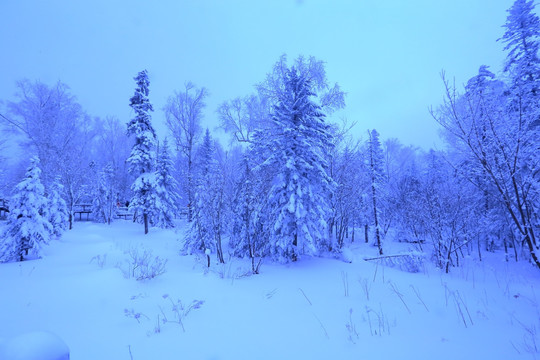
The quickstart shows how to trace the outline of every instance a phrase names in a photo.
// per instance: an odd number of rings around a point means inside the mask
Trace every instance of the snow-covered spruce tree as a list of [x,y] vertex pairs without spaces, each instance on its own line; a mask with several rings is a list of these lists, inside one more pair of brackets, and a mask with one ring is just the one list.
[[135,141],[130,156],[127,160],[129,164],[129,173],[137,178],[131,187],[133,195],[129,207],[135,215],[136,219],[143,222],[145,235],[148,233],[149,219],[153,217],[155,212],[155,196],[154,192],[155,176],[153,169],[154,161],[154,151],[156,144],[156,137],[155,132],[151,124],[151,119],[150,112],[154,110],[148,99],[149,89],[149,83],[147,71],[145,70],[140,72],[134,79],[137,85],[134,95],[130,100],[130,105],[135,112],[135,116],[127,125],[127,134],[135,136]]
[[179,212],[178,205],[180,202],[178,191],[178,185],[172,174],[174,170],[174,165],[169,153],[168,142],[166,138],[159,149],[156,168],[155,177],[156,212],[155,217],[152,219],[153,225],[163,228],[171,228],[175,226],[173,220]]
[[44,194],[44,188],[40,179],[41,171],[39,167],[39,158],[33,157],[24,178],[15,188],[15,194],[10,201],[10,211],[6,230],[1,238],[0,253],[0,262],[22,261],[28,256],[39,257],[39,255],[42,245],[47,244],[53,231],[53,227],[49,221],[47,212],[48,202]]
[[[508,12],[507,20],[504,26],[506,30],[503,36],[499,40],[506,44],[504,50],[508,52],[504,67],[504,71],[509,75],[512,82],[511,86],[514,91],[514,96],[519,96],[526,100],[540,96],[539,92],[540,70],[540,59],[537,54],[540,48],[540,20],[534,11],[535,5],[533,0],[516,0]],[[524,104],[527,106],[532,106],[532,104]]]
[[224,201],[224,180],[223,175],[214,157],[214,144],[207,128],[201,147],[200,147],[197,159],[194,179],[195,187],[192,225],[186,237],[184,248],[187,253],[191,253],[199,251],[205,251],[216,252],[219,262],[224,263],[222,244]]
[[373,217],[375,228],[375,238],[379,253],[381,256],[383,254],[383,250],[381,240],[380,217],[381,199],[383,190],[384,176],[382,168],[383,164],[383,155],[378,132],[374,129],[368,132],[369,137],[368,148],[368,159],[369,163],[368,167],[371,181],[371,196],[373,213]]
[[63,188],[60,182],[58,176],[53,182],[49,188],[48,195],[48,219],[52,226],[53,230],[53,235],[57,238],[61,237],[62,233],[68,228],[69,220],[69,212],[65,201],[61,195]]
[[109,224],[112,222],[117,211],[117,204],[118,200],[116,195],[117,191],[115,181],[115,172],[111,164],[107,164],[103,170],[100,173],[96,189],[94,190],[93,205],[92,211],[96,221]]
[[266,133],[258,132],[255,136],[254,151],[264,153],[267,157],[260,167],[275,170],[266,206],[267,216],[266,226],[269,226],[269,244],[271,255],[282,261],[295,261],[303,254],[314,255],[329,247],[327,219],[331,216],[330,199],[335,187],[334,182],[328,174],[328,156],[331,145],[331,136],[324,121],[325,116],[318,105],[312,99],[314,94],[308,73],[300,71],[294,66],[284,71],[283,88],[278,94],[278,100],[273,110],[271,127],[272,131]]

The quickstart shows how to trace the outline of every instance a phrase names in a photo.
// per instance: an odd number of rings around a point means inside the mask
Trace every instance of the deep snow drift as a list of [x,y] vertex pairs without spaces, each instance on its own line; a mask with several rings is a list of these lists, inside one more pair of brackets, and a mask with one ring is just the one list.
[[[353,263],[331,258],[307,258],[287,265],[263,263],[260,275],[249,276],[250,264],[246,261],[231,258],[226,265],[216,265],[214,257],[209,271],[203,257],[179,255],[181,231],[152,229],[145,237],[141,225],[121,220],[109,225],[79,222],[58,241],[45,248],[42,259],[18,263],[0,264],[0,347],[18,335],[36,331],[56,333],[69,347],[72,359],[366,359],[540,359],[540,272],[525,262],[504,262],[503,254],[486,254],[483,262],[468,258],[463,266],[446,275],[427,262],[420,273],[410,273],[362,259],[376,254],[376,248],[365,244],[354,244],[346,256]],[[130,258],[144,254],[146,249],[162,266],[165,260],[165,273],[149,280],[135,280],[139,270],[130,265]],[[388,254],[408,249],[404,244],[386,244]]]

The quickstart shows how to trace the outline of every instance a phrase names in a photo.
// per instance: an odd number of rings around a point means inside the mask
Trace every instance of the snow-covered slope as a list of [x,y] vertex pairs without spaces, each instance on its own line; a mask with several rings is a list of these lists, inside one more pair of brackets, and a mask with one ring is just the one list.
[[[482,262],[466,258],[466,264],[447,275],[427,264],[420,273],[410,273],[361,259],[376,255],[376,249],[366,244],[355,244],[347,253],[347,261],[328,258],[309,258],[286,265],[263,263],[260,275],[248,276],[250,265],[242,260],[230,259],[224,266],[213,263],[208,271],[204,258],[179,255],[179,236],[174,231],[153,229],[144,237],[142,226],[128,221],[117,221],[110,226],[80,222],[60,240],[46,248],[42,259],[18,263],[0,264],[0,348],[16,336],[35,331],[47,331],[58,335],[69,347],[72,359],[418,359],[540,359],[540,272],[526,263],[504,262],[501,254],[491,254]],[[144,254],[144,249],[166,261],[166,273],[149,280],[137,281],[132,275],[138,272],[129,266],[131,256]]]

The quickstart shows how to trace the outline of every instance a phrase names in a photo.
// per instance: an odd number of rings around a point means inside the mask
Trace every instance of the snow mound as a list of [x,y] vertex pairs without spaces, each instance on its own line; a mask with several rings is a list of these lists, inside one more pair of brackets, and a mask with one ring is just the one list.
[[355,256],[351,249],[346,247],[345,247],[341,249],[341,260],[347,263],[351,263],[355,260]]
[[69,348],[58,336],[49,332],[41,331],[37,332],[30,332],[8,340],[4,342],[0,348],[0,360],[69,360]]

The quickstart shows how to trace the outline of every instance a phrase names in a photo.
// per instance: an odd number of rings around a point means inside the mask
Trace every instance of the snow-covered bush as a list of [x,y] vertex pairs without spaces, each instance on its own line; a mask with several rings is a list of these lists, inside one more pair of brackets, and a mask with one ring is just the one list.
[[396,267],[403,271],[414,273],[421,272],[424,268],[424,262],[425,258],[424,254],[417,252],[412,252],[395,257],[389,258],[385,261],[386,266]]
[[94,262],[101,268],[103,268],[105,266],[107,257],[107,254],[102,254],[104,255],[97,255],[91,258],[90,263]]
[[52,226],[53,230],[52,235],[57,238],[61,237],[62,233],[68,228],[69,220],[69,214],[67,206],[65,201],[60,194],[62,193],[63,187],[60,183],[60,179],[61,178],[57,177],[50,187],[48,193],[48,219]]
[[[186,305],[179,299],[174,300],[167,293],[161,296],[163,300],[169,303],[169,307],[166,307],[159,305],[159,312],[156,317],[155,323],[156,325],[153,330],[153,333],[161,333],[161,325],[172,324],[176,324],[181,327],[183,332],[185,332],[184,320],[192,310],[199,309],[204,304],[204,300],[194,300],[190,303]],[[135,319],[140,325],[143,320],[149,321],[152,319],[144,314],[132,308],[130,309],[124,308],[124,316]],[[150,335],[151,331],[146,334]]]
[[348,333],[348,339],[351,343],[356,344],[359,339],[360,338],[356,328],[356,325],[352,318],[353,310],[351,307],[349,310],[349,316],[347,321],[345,325],[346,328]]
[[221,279],[230,279],[232,280],[250,276],[254,274],[251,269],[245,267],[239,266],[233,267],[234,261],[230,257],[226,263],[220,263],[212,269]]
[[193,300],[189,305],[184,305],[180,299],[173,301],[171,297],[167,294],[164,294],[162,297],[169,300],[171,306],[170,310],[170,314],[171,315],[167,316],[167,312],[164,311],[162,307],[160,307],[161,313],[163,317],[162,320],[163,324],[170,323],[176,323],[181,326],[183,331],[185,332],[185,328],[183,322],[185,318],[192,310],[199,309],[205,302],[201,300]]
[[378,257],[374,258],[367,258],[363,260],[370,261],[377,261],[381,264],[385,266],[397,268],[403,271],[414,273],[421,272],[424,268],[425,257],[423,253],[412,251],[411,252],[402,254],[383,256]]
[[110,224],[115,217],[117,210],[117,191],[115,181],[115,171],[111,164],[107,164],[101,172],[100,172],[98,181],[94,190],[92,205],[92,211],[94,218],[99,222]]
[[166,267],[167,259],[163,259],[158,256],[153,256],[152,252],[149,250],[134,247],[125,252],[126,258],[124,263],[117,265],[123,273],[125,278],[134,278],[139,281],[142,280],[152,279],[166,272]]

